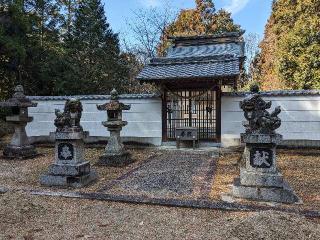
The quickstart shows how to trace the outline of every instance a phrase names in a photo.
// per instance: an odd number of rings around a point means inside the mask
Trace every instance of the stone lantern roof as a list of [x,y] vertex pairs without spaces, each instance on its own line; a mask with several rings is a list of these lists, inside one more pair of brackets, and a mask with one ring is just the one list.
[[31,107],[36,107],[37,105],[37,103],[32,102],[25,96],[23,87],[20,85],[19,85],[15,87],[13,97],[4,102],[0,102],[0,107],[20,107],[24,108]]
[[102,105],[97,105],[97,109],[101,111],[115,111],[130,110],[130,105],[126,105],[123,103],[119,102],[119,97],[118,93],[114,88],[111,92],[111,101]]

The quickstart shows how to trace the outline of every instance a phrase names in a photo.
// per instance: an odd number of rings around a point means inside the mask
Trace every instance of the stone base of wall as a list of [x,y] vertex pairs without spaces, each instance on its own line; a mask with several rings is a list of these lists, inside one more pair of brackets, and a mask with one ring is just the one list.
[[[154,137],[153,138],[143,137],[123,137],[123,141],[126,145],[149,146],[162,146],[160,145],[169,146],[173,146],[177,145],[175,141],[166,142],[162,142],[162,139]],[[283,140],[278,147],[281,148],[299,148],[303,147],[308,148],[320,148],[320,140]],[[229,138],[227,139],[222,139],[221,143],[204,142],[200,142],[200,147],[220,147],[224,148],[237,147],[241,146],[239,138]],[[54,139],[49,136],[35,136],[29,137],[32,144],[54,144]],[[97,137],[91,136],[85,139],[85,143],[93,145],[98,144],[106,145],[109,137]]]
[[[161,138],[157,138],[139,137],[123,137],[123,142],[124,144],[133,145],[142,145],[149,146],[147,145],[156,146],[161,146],[162,140]],[[48,136],[33,136],[29,138],[32,144],[52,144],[54,143],[54,139],[52,137]],[[89,137],[85,139],[85,143],[88,144],[102,144],[106,145],[107,141],[108,141],[108,137],[99,137],[89,136]]]
[[[308,140],[298,139],[296,140],[284,140],[277,146],[280,148],[299,148],[303,147],[308,148],[319,148],[320,146],[320,140]],[[222,141],[221,146],[224,148],[237,147],[242,145],[239,138],[225,138],[227,139],[222,139]]]
[[320,146],[320,140],[283,140],[279,146],[279,147],[294,148],[299,148],[303,147],[310,148],[319,148]]

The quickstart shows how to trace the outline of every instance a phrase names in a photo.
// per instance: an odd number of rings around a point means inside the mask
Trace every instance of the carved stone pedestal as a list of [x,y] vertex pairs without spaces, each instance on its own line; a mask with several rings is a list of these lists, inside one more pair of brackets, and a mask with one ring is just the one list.
[[88,134],[88,132],[58,132],[54,133],[56,142],[55,145],[55,163],[50,166],[46,175],[41,176],[40,181],[42,185],[50,186],[71,187],[79,188],[87,185],[93,181],[97,179],[97,174],[91,170],[89,162],[84,160],[84,144],[83,140]]
[[295,203],[299,201],[298,197],[284,180],[277,168],[276,147],[282,140],[282,135],[278,134],[274,131],[281,126],[281,120],[278,115],[281,113],[281,109],[278,105],[271,113],[267,110],[272,107],[272,102],[263,100],[260,93],[258,85],[254,85],[250,88],[251,92],[244,100],[240,102],[240,107],[244,112],[244,116],[246,120],[243,124],[246,130],[245,134],[241,134],[241,139],[245,146],[244,156],[245,160],[245,166],[240,168],[240,178],[236,178],[234,182],[232,192],[234,197],[264,201],[268,201],[284,203]]
[[276,145],[280,143],[282,139],[282,136],[278,134],[242,134],[242,140],[246,145],[244,154],[245,160],[245,166],[240,168],[240,178],[235,179],[232,191],[233,192],[233,196],[241,198],[263,201],[268,201],[286,203],[294,203],[299,201],[298,197],[284,180],[282,175],[277,168],[276,149]]
[[67,100],[64,108],[64,112],[60,112],[60,109],[55,111],[56,116],[55,123],[57,129],[55,133],[51,133],[55,139],[55,162],[50,166],[47,174],[40,177],[41,184],[48,186],[71,187],[79,188],[87,185],[97,179],[97,173],[91,170],[90,163],[84,159],[84,138],[88,137],[88,132],[83,131],[83,129],[80,124],[82,112],[82,105],[80,101],[74,98]]

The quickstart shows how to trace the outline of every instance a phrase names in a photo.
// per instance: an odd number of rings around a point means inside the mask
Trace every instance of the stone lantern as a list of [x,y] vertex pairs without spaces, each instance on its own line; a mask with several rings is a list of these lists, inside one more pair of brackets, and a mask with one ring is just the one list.
[[5,147],[3,154],[5,158],[16,159],[31,158],[36,156],[37,152],[34,146],[30,144],[30,142],[25,129],[27,123],[32,121],[33,117],[28,117],[28,107],[36,107],[37,103],[31,102],[24,94],[24,90],[22,86],[18,85],[14,90],[15,92],[12,98],[4,102],[0,102],[0,107],[11,108],[12,115],[6,117],[6,121],[14,125],[14,133],[12,138],[10,144]]
[[108,131],[110,131],[110,137],[107,145],[105,149],[105,153],[100,158],[99,164],[103,165],[117,167],[124,166],[131,163],[132,161],[130,153],[126,151],[120,137],[120,132],[123,127],[127,125],[127,122],[122,120],[122,110],[130,110],[130,105],[126,105],[118,101],[119,98],[118,93],[114,88],[111,92],[111,102],[101,105],[97,105],[98,110],[103,111],[107,111],[107,121],[102,122],[103,126],[107,127]]
[[54,123],[57,128],[55,133],[51,133],[55,139],[55,160],[53,164],[49,166],[48,173],[40,177],[40,181],[42,185],[51,186],[80,188],[87,185],[97,179],[97,175],[95,171],[91,170],[91,166],[89,162],[84,159],[84,139],[88,136],[88,132],[84,131],[80,124],[80,120],[82,115],[82,105],[80,100],[72,98],[66,101],[64,111],[55,110],[56,118]]

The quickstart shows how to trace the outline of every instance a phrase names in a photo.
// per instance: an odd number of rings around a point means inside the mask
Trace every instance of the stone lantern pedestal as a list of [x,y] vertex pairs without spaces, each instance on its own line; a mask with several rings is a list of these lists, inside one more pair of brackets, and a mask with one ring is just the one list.
[[[80,124],[80,120],[82,108],[80,101],[72,99],[66,103],[66,105],[64,113],[56,112],[57,118],[54,123],[57,127],[57,131],[55,133],[51,133],[55,139],[55,160],[53,164],[49,166],[48,173],[40,177],[40,181],[42,185],[51,186],[80,188],[85,186],[97,179],[97,175],[95,171],[91,170],[91,166],[89,162],[84,159],[84,139],[88,136],[88,132],[82,130]],[[76,114],[72,114],[72,111],[80,111]]]
[[24,94],[23,87],[19,85],[15,88],[15,92],[12,98],[5,102],[0,102],[0,107],[10,108],[12,112],[12,115],[6,117],[6,121],[10,123],[14,126],[14,133],[12,137],[11,141],[4,149],[3,154],[4,158],[15,159],[23,159],[32,158],[37,156],[37,152],[34,146],[30,144],[30,142],[25,129],[26,125],[30,122],[32,122],[33,118],[28,116],[28,107],[36,107],[37,103],[31,102]]
[[122,110],[129,110],[131,106],[118,102],[118,92],[114,89],[111,93],[111,101],[103,105],[97,106],[98,110],[107,111],[108,121],[102,122],[103,126],[107,127],[108,131],[110,132],[110,136],[104,154],[100,157],[99,164],[107,166],[116,167],[121,167],[129,164],[133,162],[131,156],[129,152],[125,150],[124,146],[121,140],[120,133],[123,127],[127,125],[127,122],[122,120]]
[[121,128],[127,124],[125,121],[117,122],[109,122],[107,121],[102,123],[104,125],[103,126],[107,127],[110,133],[110,135],[107,146],[106,146],[104,154],[100,157],[99,164],[107,166],[118,167],[126,166],[127,165],[131,163],[132,163],[131,154],[127,151],[126,151],[124,146],[121,140],[120,134]]

